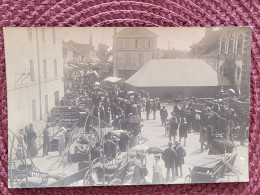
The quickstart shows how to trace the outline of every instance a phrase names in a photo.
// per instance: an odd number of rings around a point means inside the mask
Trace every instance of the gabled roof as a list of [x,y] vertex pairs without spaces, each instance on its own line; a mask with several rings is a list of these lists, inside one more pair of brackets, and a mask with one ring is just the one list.
[[128,27],[124,29],[115,34],[114,37],[157,37],[157,34],[156,34],[149,30],[143,27]]
[[187,87],[198,86],[224,86],[230,84],[227,78],[226,78],[217,72],[208,64],[204,60],[198,59],[159,59],[155,60],[151,60],[130,78],[126,82],[127,84],[138,87],[173,87],[178,86],[182,87],[189,86]]

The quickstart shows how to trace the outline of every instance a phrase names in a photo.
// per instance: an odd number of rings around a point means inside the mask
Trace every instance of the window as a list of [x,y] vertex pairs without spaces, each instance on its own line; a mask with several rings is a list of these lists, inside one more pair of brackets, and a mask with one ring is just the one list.
[[32,29],[30,28],[28,28],[28,40],[31,41],[32,41]]
[[136,38],[135,43],[135,48],[138,48],[138,40]]
[[126,61],[126,56],[124,52],[118,52],[117,57],[117,61],[119,65],[124,65]]
[[145,39],[145,47],[146,49],[150,49],[151,47],[151,40],[149,39]]
[[45,114],[48,114],[48,95],[45,95]]
[[45,43],[45,30],[46,29],[42,28],[42,42]]
[[33,59],[30,59],[30,79],[31,81],[35,81],[35,77],[34,68],[34,63]]
[[36,121],[36,100],[32,100],[32,121]]
[[142,46],[142,40],[138,40],[138,48],[140,49]]
[[234,43],[234,39],[232,36],[229,40],[228,45],[228,53],[231,54],[233,53],[233,50],[234,46],[233,48]]
[[136,52],[132,52],[131,55],[131,65],[138,65],[139,61],[139,54]]
[[119,48],[122,49],[123,47],[123,40],[121,38],[119,41]]
[[54,59],[54,77],[57,77],[57,61],[58,60]]
[[44,79],[47,79],[47,68],[46,59],[43,59],[43,67]]
[[226,41],[227,40],[223,39],[221,41],[221,54],[225,54],[226,45]]
[[54,97],[55,103],[54,101],[56,107],[57,106],[59,105],[59,91],[55,91],[54,93]]
[[238,38],[237,43],[237,54],[241,55],[242,54],[243,46],[243,37],[241,34]]
[[56,37],[55,30],[56,29],[52,28],[52,34],[53,40],[53,44],[56,44]]

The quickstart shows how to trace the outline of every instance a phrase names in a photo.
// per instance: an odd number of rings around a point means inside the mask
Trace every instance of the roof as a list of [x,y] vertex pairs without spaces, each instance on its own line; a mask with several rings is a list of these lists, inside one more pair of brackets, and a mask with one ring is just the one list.
[[113,36],[115,37],[157,37],[157,34],[156,34],[149,30],[143,27],[128,27],[118,32]]
[[90,51],[94,51],[94,49],[93,45],[89,44],[80,44],[75,42],[71,40],[67,42],[63,42],[63,48],[68,48],[83,56],[84,56],[88,55]]
[[212,67],[203,60],[199,59],[158,59],[156,60],[151,60],[130,78],[126,82],[127,84],[138,87],[163,87],[182,86],[180,87],[189,86],[222,86],[230,84],[227,78],[226,78],[219,73],[215,71]]

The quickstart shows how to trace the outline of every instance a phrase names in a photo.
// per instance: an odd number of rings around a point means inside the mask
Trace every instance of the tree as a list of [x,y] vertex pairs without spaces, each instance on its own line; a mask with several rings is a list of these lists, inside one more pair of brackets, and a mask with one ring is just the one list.
[[106,45],[101,43],[101,44],[98,45],[98,49],[96,54],[100,61],[103,62],[107,62],[109,58],[112,54],[112,50],[111,47],[110,47]]

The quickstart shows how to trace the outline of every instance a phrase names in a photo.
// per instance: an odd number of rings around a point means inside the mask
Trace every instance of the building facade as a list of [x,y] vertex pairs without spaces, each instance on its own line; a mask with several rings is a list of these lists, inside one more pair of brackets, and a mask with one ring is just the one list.
[[15,132],[31,123],[41,120],[45,120],[50,109],[59,103],[60,98],[64,96],[63,72],[62,41],[55,35],[55,28],[27,28],[16,28],[16,32],[8,28],[4,28],[5,41],[5,45],[7,81],[8,111],[8,122],[9,128]]
[[121,78],[128,79],[145,64],[150,60],[156,58],[157,44],[157,35],[149,30],[144,28],[133,28],[129,27],[122,30],[115,34],[113,38],[113,58],[114,62],[113,67],[113,75]]
[[249,92],[250,69],[251,39],[251,28],[243,28],[236,31],[227,31],[219,37],[218,58],[218,62],[216,65],[216,70],[229,79],[230,83],[235,86],[240,90],[242,94],[248,94]]
[[[88,63],[93,61],[96,60],[96,54],[94,50],[94,46],[92,45],[92,41],[88,44],[80,44],[71,40],[67,42],[64,42],[63,40],[62,45],[63,51],[64,67],[82,65],[87,65]],[[92,40],[91,36],[90,39],[91,41]]]
[[217,71],[227,78],[230,82],[231,87],[235,88],[241,92],[241,94],[248,95],[249,91],[250,68],[251,40],[251,29],[247,27],[245,28],[229,28],[220,28],[214,31],[213,28],[206,28],[205,37],[198,43],[192,46],[191,47],[191,55],[196,58],[204,59],[208,63]]

